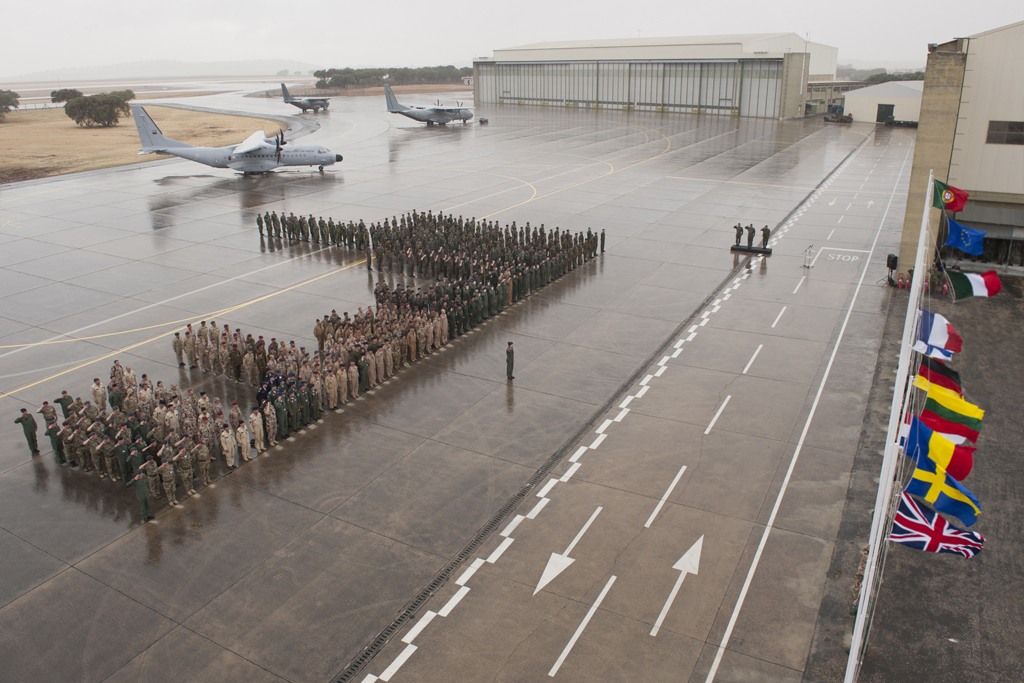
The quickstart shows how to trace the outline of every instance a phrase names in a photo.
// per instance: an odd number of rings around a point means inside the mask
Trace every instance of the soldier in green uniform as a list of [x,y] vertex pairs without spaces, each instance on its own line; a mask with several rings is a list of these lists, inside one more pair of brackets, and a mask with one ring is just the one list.
[[134,489],[139,503],[144,523],[153,519],[150,497],[150,484],[146,481],[148,477],[142,470],[138,470],[129,483]]
[[208,447],[201,441],[193,450],[191,455],[199,470],[204,486],[209,486],[211,482],[209,474],[211,456]]
[[60,429],[55,421],[46,424],[47,428],[43,434],[49,437],[52,449],[55,457],[58,464],[64,464],[65,460],[64,455],[63,442],[60,436]]
[[63,391],[60,397],[54,400],[54,403],[60,405],[62,409],[64,419],[68,418],[70,413],[69,408],[74,401],[74,399],[65,391]]
[[735,245],[740,245],[744,230],[743,226],[739,223],[737,223],[734,228],[736,234],[735,239]]
[[258,228],[259,233],[262,238],[263,234],[264,224],[263,217],[259,214],[256,215],[256,221]]
[[23,431],[32,456],[39,454],[36,434],[38,426],[34,418],[26,408],[21,408],[21,414],[14,422],[22,425]]
[[754,236],[756,231],[752,224],[750,224],[746,227],[747,233],[747,246],[752,247]]
[[509,381],[514,379],[513,373],[514,363],[514,353],[513,342],[509,341],[507,345],[506,357],[507,377]]
[[294,391],[291,391],[288,395],[287,400],[288,418],[287,423],[291,428],[292,431],[297,431],[301,428],[300,424],[299,405]]
[[[188,496],[195,494],[193,486],[193,474],[189,448],[186,444],[172,459],[174,466],[177,470],[180,481]],[[189,438],[188,443],[192,443]]]
[[228,355],[230,365],[231,365],[234,378],[236,382],[241,382],[242,362],[243,356],[239,350],[237,343],[233,343]]
[[273,396],[273,407],[275,411],[277,420],[280,438],[287,438],[289,434],[289,414],[283,398],[279,395]]
[[600,252],[603,253],[605,252],[605,243],[606,239],[605,234],[605,229],[602,229],[600,235]]
[[769,239],[771,234],[771,231],[766,224],[761,230],[762,234],[762,248],[767,248]]

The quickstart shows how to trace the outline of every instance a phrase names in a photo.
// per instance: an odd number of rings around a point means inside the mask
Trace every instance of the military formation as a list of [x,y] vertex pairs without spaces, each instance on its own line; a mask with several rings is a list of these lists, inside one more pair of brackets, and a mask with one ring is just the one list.
[[[746,230],[748,248],[753,247],[753,241],[757,231],[753,224],[749,224],[745,228],[742,224],[738,223],[734,226],[735,234],[735,245],[739,246],[744,234],[744,230]],[[771,230],[766,224],[761,230],[762,243],[761,248],[766,250],[771,234]]]
[[[231,470],[332,411],[365,393],[494,316],[605,251],[605,232],[570,233],[559,229],[499,224],[429,212],[413,213],[370,224],[268,214],[256,217],[261,236],[318,243],[366,252],[367,267],[424,279],[425,287],[390,286],[381,279],[374,289],[376,304],[353,314],[332,312],[316,320],[312,332],[318,347],[311,353],[293,341],[286,343],[204,321],[174,334],[170,344],[180,367],[226,376],[255,390],[256,407],[247,415],[234,402],[225,415],[219,398],[153,381],[114,361],[106,384],[96,377],[86,400],[64,393],[39,408],[57,462],[135,489],[145,522],[152,519],[152,501],[166,498],[170,506],[196,493],[196,487],[211,485],[211,462],[219,456]],[[36,421],[25,408],[18,418],[33,456],[38,454]],[[513,349],[507,349],[507,377],[512,380]]]

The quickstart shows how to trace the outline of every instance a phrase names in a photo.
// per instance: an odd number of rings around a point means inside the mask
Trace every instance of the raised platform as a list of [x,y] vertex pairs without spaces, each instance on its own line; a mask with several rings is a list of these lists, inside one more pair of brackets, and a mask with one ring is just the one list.
[[731,252],[741,253],[771,255],[773,250],[770,248],[750,247],[739,244],[734,244],[731,248]]

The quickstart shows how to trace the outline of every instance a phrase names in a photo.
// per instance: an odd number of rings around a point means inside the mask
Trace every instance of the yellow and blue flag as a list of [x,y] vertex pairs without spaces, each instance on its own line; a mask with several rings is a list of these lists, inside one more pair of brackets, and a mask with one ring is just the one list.
[[972,526],[982,511],[980,502],[969,490],[940,467],[936,467],[932,460],[924,467],[934,467],[933,471],[922,469],[920,462],[905,490],[909,494],[913,495],[927,502],[936,510],[957,518],[966,526]]

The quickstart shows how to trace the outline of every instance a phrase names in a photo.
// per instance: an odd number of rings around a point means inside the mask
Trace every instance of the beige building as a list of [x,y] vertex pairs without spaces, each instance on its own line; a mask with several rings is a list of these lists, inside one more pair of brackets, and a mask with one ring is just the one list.
[[705,113],[772,118],[803,117],[808,81],[835,79],[837,48],[807,41],[794,33],[728,35],[559,42],[548,42],[495,50],[493,58],[474,61],[474,95],[477,103],[603,108],[664,112]]
[[920,117],[922,94],[924,81],[892,81],[864,88],[846,95],[844,113],[853,116],[854,122],[868,122],[885,123],[887,117],[891,116],[897,121],[909,121],[918,122]]
[[[1024,256],[1024,117],[1024,21],[930,47],[921,102],[921,111],[899,257],[901,270],[912,264],[918,238],[929,168],[937,178],[970,193],[970,199],[956,220],[970,227],[987,230],[985,261],[1001,263],[1007,260],[1018,266]],[[939,229],[940,210],[929,208],[932,230]]]
[[836,81],[832,80],[818,81],[811,80],[808,84],[806,95],[806,115],[828,113],[831,106],[844,106],[846,93],[866,87],[869,85],[861,81]]

